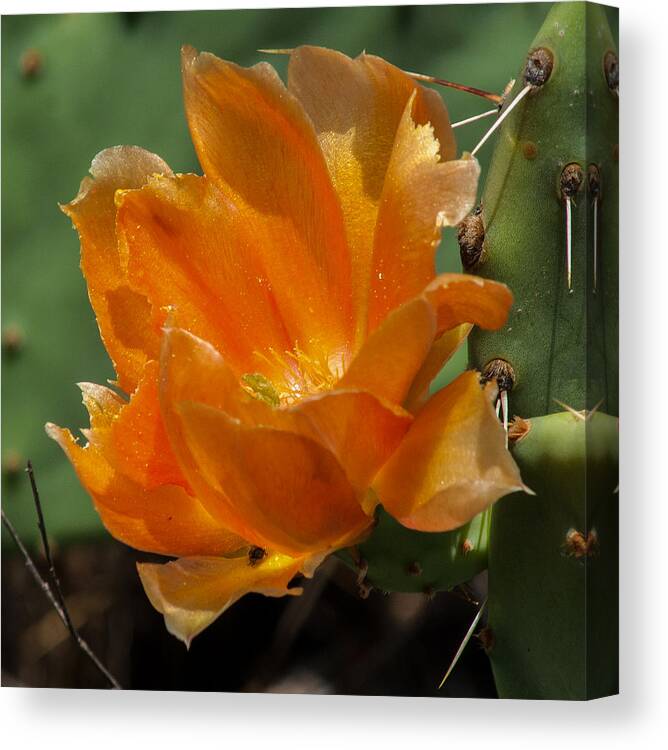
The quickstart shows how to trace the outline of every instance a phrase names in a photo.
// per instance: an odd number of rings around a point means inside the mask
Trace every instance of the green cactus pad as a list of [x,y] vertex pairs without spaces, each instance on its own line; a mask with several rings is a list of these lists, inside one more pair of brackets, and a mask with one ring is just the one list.
[[489,625],[492,636],[490,657],[500,698],[588,699],[617,693],[618,605],[618,497],[617,493],[618,431],[617,418],[597,413],[587,419],[567,412],[530,419],[530,430],[513,451],[525,482],[536,492],[536,498],[517,493],[499,501],[493,514],[490,541],[489,592]]
[[[502,126],[481,200],[484,240],[481,263],[470,271],[508,284],[515,295],[515,304],[505,328],[498,333],[475,330],[468,341],[471,364],[482,369],[488,361],[499,358],[510,362],[517,378],[511,395],[511,412],[528,417],[561,410],[557,400],[577,409],[591,408],[602,399],[602,409],[612,414],[617,412],[617,166],[615,159],[617,140],[617,97],[610,89],[604,71],[604,57],[614,48],[603,8],[583,3],[559,3],[553,7],[532,45],[505,106],[525,87],[525,69],[544,52],[552,59],[552,70],[544,85],[536,87],[514,108]],[[593,271],[593,195],[587,178],[589,165],[596,164],[601,176],[601,193],[598,203],[598,271],[596,292]],[[572,196],[572,286],[568,287],[566,267],[566,211],[564,190]],[[568,180],[569,170],[580,170],[580,180]]]
[[[598,285],[603,322],[605,369],[605,384],[607,395],[605,410],[611,414],[618,415],[619,383],[619,276],[618,243],[619,187],[619,112],[618,91],[602,83],[601,72],[606,83],[608,74],[612,83],[616,76],[614,68],[618,66],[617,53],[613,37],[601,6],[591,6],[588,12],[588,44],[591,50],[587,57],[587,80],[593,87],[593,95],[588,97],[587,118],[588,137],[587,148],[589,165],[595,165],[599,174],[599,188],[597,236],[600,281]],[[593,195],[590,189],[587,199],[591,211]],[[593,241],[593,217],[590,232]]]
[[[617,426],[615,418],[599,412],[587,419],[561,409],[599,409],[610,414],[617,414],[617,277],[617,60],[605,12],[601,7],[583,3],[555,3],[532,44],[505,106],[509,105],[529,81],[533,86],[502,124],[476,221],[482,220],[484,240],[471,272],[507,283],[515,295],[515,304],[505,328],[496,333],[473,331],[468,348],[472,365],[482,370],[492,361],[491,373],[510,373],[510,412],[530,418],[531,430],[513,449],[524,480],[537,494],[536,498],[518,494],[503,499],[493,508],[489,550],[490,656],[500,697],[584,699],[617,692],[617,551],[618,531],[617,462]],[[572,274],[569,286],[566,258],[567,204],[571,210]],[[594,228],[598,262],[594,273]]]
[[[366,582],[375,588],[384,591],[416,593],[421,592],[428,593],[450,589],[469,580],[486,568],[490,511],[480,514],[467,524],[455,530],[441,533],[419,532],[405,528],[381,508],[378,514],[378,523],[369,539],[357,547],[361,557],[368,565]],[[343,551],[340,556],[352,567],[356,567],[349,551]]]

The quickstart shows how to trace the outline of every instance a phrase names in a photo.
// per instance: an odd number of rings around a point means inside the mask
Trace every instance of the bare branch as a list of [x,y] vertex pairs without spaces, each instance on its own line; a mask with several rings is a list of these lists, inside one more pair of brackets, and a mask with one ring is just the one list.
[[60,606],[64,619],[64,623],[72,635],[75,637],[76,630],[69,614],[62,592],[59,579],[56,573],[48,539],[39,494],[37,487],[32,463],[28,459],[26,470],[30,481],[33,498],[38,519],[38,526],[40,533],[44,554],[49,568],[49,576],[51,581],[52,591]]
[[42,577],[24,544],[3,510],[1,512],[2,522],[19,550],[31,575],[47,597],[70,634],[77,644],[109,682],[114,689],[121,689],[121,685],[103,664],[80,634],[74,625],[65,602],[56,572],[47,538],[46,530],[40,501],[32,466],[29,460],[26,470],[30,480],[38,518],[38,524],[46,559],[49,566],[49,575],[52,583],[51,585]]
[[60,617],[64,624],[66,624],[65,616],[59,604],[53,594],[47,582],[42,578],[18,534],[6,515],[3,508],[1,511],[2,522],[25,560],[26,566],[33,577],[48,598]]

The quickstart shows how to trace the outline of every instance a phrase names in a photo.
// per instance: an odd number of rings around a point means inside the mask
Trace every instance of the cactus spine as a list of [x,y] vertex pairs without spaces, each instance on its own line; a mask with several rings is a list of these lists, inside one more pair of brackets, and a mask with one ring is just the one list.
[[600,6],[568,2],[554,5],[532,45],[508,102],[528,85],[530,89],[502,126],[478,212],[467,219],[459,233],[464,269],[508,283],[515,295],[515,305],[505,329],[499,333],[473,332],[469,348],[471,364],[497,380],[509,400],[511,413],[524,417],[514,452],[525,481],[538,497],[514,495],[501,500],[492,512],[489,557],[489,623],[493,637],[490,655],[500,697],[586,699],[617,691],[617,423],[617,333],[617,58],[604,10]]

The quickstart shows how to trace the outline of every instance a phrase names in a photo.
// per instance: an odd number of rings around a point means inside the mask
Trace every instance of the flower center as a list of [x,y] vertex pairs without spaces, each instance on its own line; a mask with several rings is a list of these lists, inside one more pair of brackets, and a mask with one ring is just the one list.
[[258,372],[244,374],[241,378],[242,387],[254,397],[276,408],[283,405],[289,405],[306,396],[332,389],[345,371],[345,358],[342,352],[328,353],[306,353],[296,345],[293,351],[278,352],[272,348],[266,353],[256,352],[256,356],[263,362],[265,371],[271,373],[271,378]]

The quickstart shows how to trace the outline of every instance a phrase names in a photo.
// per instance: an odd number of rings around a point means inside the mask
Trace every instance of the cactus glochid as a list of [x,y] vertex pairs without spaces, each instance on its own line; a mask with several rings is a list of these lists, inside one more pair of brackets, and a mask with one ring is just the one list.
[[496,334],[475,330],[469,344],[470,364],[496,380],[504,400],[504,418],[516,414],[526,420],[513,452],[526,482],[538,497],[515,494],[501,501],[493,508],[489,547],[489,627],[494,639],[490,657],[500,697],[584,699],[612,694],[617,690],[618,597],[617,592],[617,428],[618,390],[617,309],[618,279],[617,244],[618,60],[604,10],[599,6],[576,2],[555,4],[539,32],[508,100],[530,88],[503,123],[479,207],[460,228],[459,239],[464,269],[509,284],[516,298],[506,328]]

